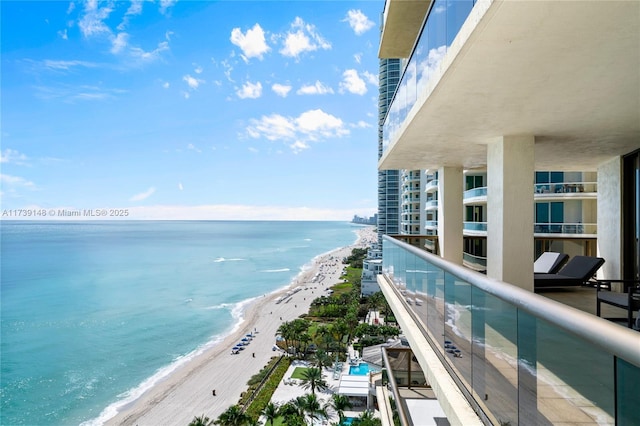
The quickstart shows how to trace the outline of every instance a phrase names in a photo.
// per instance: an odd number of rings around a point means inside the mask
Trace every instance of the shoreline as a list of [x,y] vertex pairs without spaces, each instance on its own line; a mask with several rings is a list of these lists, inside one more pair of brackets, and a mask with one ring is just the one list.
[[[355,229],[357,239],[353,244],[335,249],[313,258],[288,285],[265,295],[247,299],[241,309],[240,322],[228,333],[220,336],[197,351],[194,356],[160,379],[135,399],[118,407],[116,401],[104,409],[97,418],[92,419],[82,424],[132,425],[187,424],[196,416],[206,415],[213,421],[230,406],[236,404],[247,387],[247,381],[264,367],[270,358],[280,353],[272,351],[276,332],[282,322],[292,320],[309,311],[311,301],[338,282],[343,270],[342,258],[350,255],[353,248],[367,247],[377,240],[372,226]],[[250,344],[237,355],[231,355],[230,350],[244,335],[255,331],[255,336]],[[296,288],[301,289],[285,297],[287,293]],[[217,395],[212,395],[214,389]]]

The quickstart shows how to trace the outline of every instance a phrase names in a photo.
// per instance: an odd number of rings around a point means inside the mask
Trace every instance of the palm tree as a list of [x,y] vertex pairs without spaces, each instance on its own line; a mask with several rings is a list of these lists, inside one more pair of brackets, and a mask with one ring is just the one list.
[[282,406],[279,411],[280,415],[282,415],[284,419],[284,424],[288,426],[306,426],[304,419],[304,408],[299,404],[302,402],[297,399],[293,399]]
[[353,421],[352,425],[363,426],[380,426],[382,421],[378,418],[374,418],[372,412],[367,410],[363,412],[360,416]]
[[271,402],[269,402],[261,412],[261,414],[265,416],[267,422],[271,424],[271,426],[273,426],[275,420],[280,414],[278,405]]
[[339,424],[342,424],[344,420],[344,411],[349,408],[352,408],[352,405],[347,395],[333,394],[331,399],[327,405],[328,407],[332,409],[338,414],[339,418]]
[[241,409],[238,405],[233,405],[226,410],[226,411],[222,413],[214,423],[215,425],[226,426],[241,426],[246,424],[250,419]]
[[322,370],[318,368],[314,367],[310,367],[302,372],[302,387],[305,389],[311,388],[311,392],[315,397],[315,390],[317,389],[321,391],[327,389],[327,385],[326,381],[322,377]]
[[327,417],[327,413],[325,409],[321,406],[320,402],[315,394],[307,394],[297,398],[298,403],[302,408],[304,413],[306,413],[312,421],[312,422],[320,417]]
[[318,349],[314,355],[315,363],[318,368],[322,370],[323,368],[331,365],[333,361],[332,360],[330,356],[324,350],[320,349]]
[[212,425],[212,421],[208,417],[203,414],[203,415],[199,416],[195,416],[193,420],[187,425],[189,426],[208,426]]

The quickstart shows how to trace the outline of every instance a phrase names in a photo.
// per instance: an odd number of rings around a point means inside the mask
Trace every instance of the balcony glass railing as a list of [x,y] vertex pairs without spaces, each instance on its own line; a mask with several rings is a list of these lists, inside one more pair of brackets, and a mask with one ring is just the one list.
[[383,125],[383,149],[386,150],[405,120],[409,112],[416,102],[419,94],[424,93],[429,81],[438,70],[441,62],[455,37],[473,8],[476,0],[436,0],[430,10],[424,26],[397,88]]
[[463,263],[467,266],[471,267],[475,270],[486,270],[487,262],[486,257],[478,256],[467,253],[463,253]]
[[438,222],[437,220],[428,220],[426,221],[425,222],[425,227],[428,228],[437,228]]
[[478,187],[476,188],[475,188],[464,191],[463,195],[463,199],[467,200],[466,199],[478,197],[486,197],[487,195],[487,188],[485,187]]
[[486,232],[487,230],[487,223],[485,222],[464,222],[463,227],[464,230],[471,231],[482,231]]
[[526,425],[573,424],[640,424],[640,411],[637,407],[637,387],[640,380],[640,333],[508,284],[497,281],[409,245],[385,236],[383,240],[383,279],[389,283],[389,290],[405,308],[425,337],[432,342],[432,346],[467,399],[494,424]]
[[427,209],[434,208],[438,206],[438,201],[437,199],[435,200],[430,200],[425,203],[425,209]]
[[438,180],[436,179],[430,181],[425,184],[425,192],[432,192],[432,191],[437,189],[438,187]]
[[597,193],[597,182],[559,182],[557,183],[536,183],[534,186],[534,190],[536,194],[571,193]]
[[534,233],[541,234],[539,233],[550,234],[597,234],[597,224],[593,223],[534,223]]

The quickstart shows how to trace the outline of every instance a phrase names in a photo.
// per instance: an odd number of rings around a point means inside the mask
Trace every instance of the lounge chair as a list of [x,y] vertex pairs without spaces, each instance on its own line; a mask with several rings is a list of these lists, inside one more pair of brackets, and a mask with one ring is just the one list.
[[557,273],[560,269],[567,261],[569,257],[566,253],[548,252],[544,252],[538,257],[534,263],[534,273],[541,273],[552,274]]
[[[633,312],[640,310],[640,280],[598,280],[596,288],[597,300],[596,312],[599,317],[601,316],[601,303],[608,304],[623,309],[627,311],[627,327],[633,328]],[[623,288],[623,292],[612,291],[612,283],[621,283]]]
[[604,259],[598,257],[582,256],[573,256],[558,273],[552,273],[548,274],[542,273],[538,273],[534,274],[534,288],[562,287],[571,286],[581,286],[585,284],[594,276],[597,271],[604,263]]

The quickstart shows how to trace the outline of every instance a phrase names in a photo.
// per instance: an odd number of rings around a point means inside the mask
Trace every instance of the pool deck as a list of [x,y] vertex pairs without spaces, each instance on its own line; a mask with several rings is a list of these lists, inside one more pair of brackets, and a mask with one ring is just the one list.
[[[304,389],[301,385],[302,382],[298,379],[294,379],[291,377],[296,367],[310,367],[314,364],[304,361],[296,360],[290,366],[275,391],[271,399],[271,403],[281,405],[291,400],[309,393],[310,389]],[[322,406],[331,400],[331,395],[338,392],[341,377],[335,379],[333,368],[323,368],[323,378],[328,386],[327,390],[321,392],[316,390],[316,394]],[[366,409],[365,405],[360,407],[354,407],[347,412],[345,412],[345,416],[350,417],[357,417]],[[323,425],[338,422],[339,418],[336,412],[330,412],[328,418],[322,421]],[[341,376],[348,374],[348,363],[344,363]],[[373,416],[377,415],[377,411],[375,411]]]

